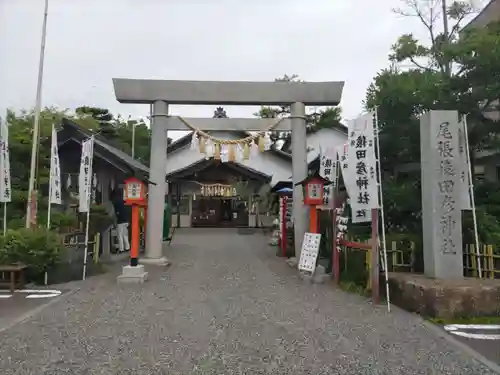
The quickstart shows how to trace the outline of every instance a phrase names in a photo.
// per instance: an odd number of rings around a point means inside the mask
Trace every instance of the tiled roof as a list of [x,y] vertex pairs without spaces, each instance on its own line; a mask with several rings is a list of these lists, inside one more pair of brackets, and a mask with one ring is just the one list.
[[[128,166],[132,169],[148,175],[149,173],[149,168],[143,164],[126,153],[113,146],[107,141],[98,135],[95,138],[95,144],[99,147],[105,150],[119,159]],[[62,129],[67,128],[72,128],[85,137],[90,137],[93,133],[72,121],[66,118],[63,118],[62,123]]]
[[472,27],[483,27],[492,22],[496,21],[500,21],[500,0],[491,0],[475,17],[475,18],[468,23],[464,28],[464,30],[468,29]]

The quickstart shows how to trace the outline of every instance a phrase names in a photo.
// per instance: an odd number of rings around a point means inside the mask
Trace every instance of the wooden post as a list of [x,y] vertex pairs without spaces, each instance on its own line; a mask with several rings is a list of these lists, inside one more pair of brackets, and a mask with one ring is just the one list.
[[282,206],[281,209],[282,220],[281,235],[281,241],[282,257],[286,257],[287,235],[286,211],[287,207],[287,198],[288,197],[284,196],[281,199]]
[[131,251],[130,266],[134,266],[134,267],[138,265],[139,243],[139,236],[140,232],[139,225],[140,227],[139,220],[139,206],[135,204],[132,207],[132,224],[131,247]]
[[376,304],[379,304],[380,300],[379,275],[380,277],[379,264],[379,259],[378,236],[377,237],[378,229],[378,209],[372,209],[372,220],[371,227],[372,231],[371,238],[372,242],[371,247],[371,257],[372,281],[371,285],[373,302]]
[[144,246],[146,246],[146,236],[147,228],[148,208],[146,204],[143,208],[144,222],[144,226],[143,230],[144,234]]
[[477,255],[477,251],[474,244],[473,246],[472,244],[470,245],[469,246],[469,252],[471,261],[471,265],[472,273],[473,277],[477,277],[477,262],[480,258],[475,256],[476,253]]
[[318,211],[315,205],[310,205],[310,225],[309,232],[312,233],[318,233]]
[[93,255],[94,263],[98,264],[99,260],[100,240],[100,234],[98,231],[95,235],[94,240],[94,251]]
[[488,269],[489,277],[490,279],[494,279],[495,273],[494,254],[492,245],[487,245],[488,265]]
[[333,264],[332,267],[332,271],[334,275],[334,280],[336,285],[340,285],[340,255],[338,249],[339,243],[337,239],[337,225],[336,220],[337,216],[336,209],[336,205],[334,205],[334,209],[332,211],[332,222],[333,227],[332,234],[333,238],[332,259]]

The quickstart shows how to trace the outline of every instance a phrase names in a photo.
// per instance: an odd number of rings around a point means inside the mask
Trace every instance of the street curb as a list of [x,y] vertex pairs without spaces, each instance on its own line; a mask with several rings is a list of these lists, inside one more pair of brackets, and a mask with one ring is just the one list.
[[426,320],[422,320],[423,324],[430,330],[438,336],[446,340],[460,349],[478,361],[482,364],[498,374],[500,374],[500,365],[497,364],[484,357],[483,355],[461,342],[456,339],[451,335],[447,333],[436,325]]
[[34,317],[40,313],[46,308],[74,294],[80,290],[80,288],[76,288],[65,293],[58,297],[53,299],[46,303],[42,305],[38,306],[32,310],[22,315],[4,327],[0,327],[0,334],[15,326],[22,323],[27,321]]

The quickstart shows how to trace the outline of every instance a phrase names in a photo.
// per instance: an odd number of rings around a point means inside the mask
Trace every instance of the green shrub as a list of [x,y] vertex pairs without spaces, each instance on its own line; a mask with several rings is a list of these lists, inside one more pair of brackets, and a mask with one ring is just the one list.
[[42,228],[32,230],[25,229],[15,230],[8,230],[5,236],[0,236],[0,264],[22,263],[28,266],[30,279],[39,279],[44,273],[57,265],[61,260],[65,248],[60,237],[56,232]]
[[[92,237],[98,232],[102,232],[108,228],[113,224],[114,217],[109,214],[107,209],[104,205],[92,204],[90,208],[89,223],[89,236]],[[79,213],[79,219],[83,224],[84,228],[86,221],[87,213]]]
[[[493,245],[496,254],[498,254],[500,249],[500,225],[498,221],[498,217],[494,216],[487,211],[487,207],[479,206],[476,209],[476,215],[479,240],[480,244],[484,244]],[[475,242],[472,212],[470,211],[463,211],[463,241],[464,245],[470,244],[474,244]]]
[[[403,262],[406,264],[413,262],[413,266],[414,272],[420,273],[424,271],[423,258],[423,254],[422,233],[415,234],[413,233],[395,233],[386,233],[386,242],[387,250],[391,250],[393,241],[396,243],[396,249],[403,251]],[[388,257],[389,271],[399,271],[392,268],[392,259],[390,255]],[[412,251],[413,253],[413,260],[412,257]]]
[[349,282],[363,288],[366,287],[368,278],[370,277],[367,267],[366,260],[366,251],[362,250],[344,249],[340,253],[340,270],[341,280],[344,282]]
[[[71,229],[76,229],[78,226],[78,217],[72,212],[68,212],[53,210],[51,213],[50,228],[60,233],[67,233],[71,231]],[[41,227],[47,227],[47,212],[42,212],[44,213],[39,213],[38,226]]]

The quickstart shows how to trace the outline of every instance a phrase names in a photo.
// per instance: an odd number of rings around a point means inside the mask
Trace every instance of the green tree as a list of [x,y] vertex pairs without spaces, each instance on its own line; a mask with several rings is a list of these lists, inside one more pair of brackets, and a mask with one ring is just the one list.
[[128,154],[132,155],[132,140],[135,136],[134,149],[134,157],[145,165],[149,165],[150,157],[150,141],[151,133],[149,128],[142,119],[140,120],[130,120],[119,122],[116,131],[115,141],[117,147]]
[[[34,110],[29,111],[22,111],[17,114],[12,111],[7,111],[6,121],[9,128],[9,140],[11,173],[12,195],[12,201],[8,207],[8,217],[10,221],[14,221],[13,226],[22,226],[24,223],[24,218],[26,210],[29,177],[30,173],[29,169],[31,157],[32,133],[34,118]],[[58,127],[63,117],[72,117],[68,112],[51,107],[41,111],[40,120],[40,140],[38,156],[36,185],[42,198],[39,199],[39,212],[46,211],[49,179],[50,161],[51,130],[53,125]],[[97,128],[97,123],[90,119],[85,119],[75,118],[74,120],[82,126],[91,130]]]
[[[420,141],[419,118],[423,112],[434,109],[449,109],[458,110],[460,115],[467,115],[471,158],[474,166],[474,156],[477,150],[487,148],[498,152],[499,124],[493,121],[490,112],[499,109],[497,100],[500,95],[500,27],[498,23],[479,29],[462,30],[464,20],[473,10],[471,3],[466,1],[452,1],[446,12],[447,33],[439,32],[443,18],[439,13],[441,1],[405,0],[406,8],[396,12],[403,15],[417,17],[429,34],[429,43],[418,40],[411,34],[402,35],[393,46],[390,58],[390,67],[377,75],[367,91],[366,105],[368,109],[377,109],[380,131],[381,164],[384,171],[384,203],[388,217],[387,221],[390,229],[420,231]],[[481,189],[476,190],[484,195],[478,198],[478,204],[485,204],[482,217],[486,220],[493,212],[484,199],[486,193]],[[486,240],[488,233],[482,233],[482,238]]]
[[[439,12],[442,1],[404,0],[407,10],[396,10],[400,14],[417,17],[428,32],[429,44],[416,39],[412,34],[405,34],[400,37],[392,48],[390,59],[393,64],[392,69],[382,72],[369,89],[367,102],[369,107],[379,106],[380,110],[379,116],[384,116],[383,106],[379,102],[397,100],[397,105],[406,100],[412,104],[409,120],[417,119],[425,111],[432,109],[451,109],[458,110],[461,116],[466,115],[470,126],[469,141],[472,149],[471,156],[478,149],[498,146],[498,137],[491,135],[498,132],[498,125],[491,119],[491,113],[500,109],[497,100],[500,96],[500,83],[496,78],[500,73],[500,23],[495,23],[483,28],[470,29],[463,31],[464,19],[475,11],[471,1],[453,1],[448,5],[445,18]],[[399,99],[394,96],[381,97],[381,90],[394,90],[395,86],[405,96]],[[441,23],[447,24],[445,32],[438,32]],[[408,126],[415,126],[409,121]]]
[[[306,133],[314,132],[322,128],[333,128],[337,127],[343,129],[344,127],[341,123],[341,111],[340,107],[329,107],[320,111],[315,110],[309,113],[306,113]],[[264,106],[254,115],[261,118],[280,118],[290,116],[290,106],[282,106],[274,107]],[[290,152],[291,132],[275,131],[271,133],[271,137],[274,147],[276,147],[278,141],[282,141],[284,151]],[[283,77],[277,78],[276,77],[275,82],[302,82],[296,74],[289,75],[285,74]]]
[[[76,109],[76,116],[80,119],[92,119],[98,123],[98,130],[101,136],[105,138],[108,143],[126,153],[132,155],[139,161],[148,166],[150,159],[150,144],[151,132],[149,127],[143,119],[136,120],[129,117],[125,120],[121,115],[113,116],[108,109],[83,106]],[[169,137],[167,141],[169,145],[172,141]],[[132,145],[134,142],[134,153],[132,153]]]
[[[67,110],[62,110],[52,107],[43,109],[40,116],[40,140],[38,156],[36,186],[39,191],[38,208],[38,216],[42,222],[47,209],[47,201],[49,180],[50,162],[51,129],[54,124],[58,128],[63,117],[69,118],[81,126],[104,137],[110,144],[131,155],[132,135],[132,130],[135,126],[135,158],[148,166],[150,147],[150,130],[143,120],[123,120],[120,116],[116,118],[106,109],[87,107],[79,107],[74,115]],[[8,218],[10,227],[23,227],[26,210],[32,142],[32,133],[34,117],[34,110],[24,111],[17,113],[9,110],[5,119],[9,128],[9,137],[12,191],[12,201],[8,207]],[[112,131],[102,131],[106,127],[113,127]]]
[[94,119],[98,122],[99,126],[99,130],[105,137],[110,138],[114,137],[116,134],[116,125],[113,116],[108,109],[99,108],[86,106],[83,106],[76,108],[76,115],[84,118],[88,116]]

